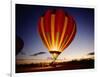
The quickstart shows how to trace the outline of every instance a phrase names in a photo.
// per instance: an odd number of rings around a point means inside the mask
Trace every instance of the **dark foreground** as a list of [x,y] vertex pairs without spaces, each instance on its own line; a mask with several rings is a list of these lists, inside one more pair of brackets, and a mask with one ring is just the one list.
[[20,73],[29,72],[37,72],[48,71],[52,71],[65,70],[69,70],[82,69],[93,69],[94,67],[94,59],[83,59],[79,61],[75,60],[67,62],[63,62],[57,63],[51,65],[47,63],[31,64],[26,64],[16,65],[16,73]]

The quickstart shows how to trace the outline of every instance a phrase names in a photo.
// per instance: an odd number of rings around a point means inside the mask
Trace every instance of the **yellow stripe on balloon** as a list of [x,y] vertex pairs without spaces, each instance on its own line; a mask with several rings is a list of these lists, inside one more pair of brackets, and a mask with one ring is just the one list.
[[44,29],[44,19],[45,18],[41,17],[41,28],[44,39],[45,43],[46,41],[46,45],[48,48],[49,51],[50,49],[50,47],[45,34]]
[[58,47],[59,49],[63,41],[64,37],[67,27],[68,18],[66,16],[65,18],[64,25],[61,37]]
[[54,32],[55,26],[54,28],[55,24],[55,15],[53,13],[51,16],[51,36],[52,44],[52,48],[54,48],[55,42],[54,38],[55,39],[54,37],[56,36],[54,36],[55,32],[54,34],[55,30]]
[[65,50],[64,49],[71,39],[75,31],[75,25],[74,25],[71,35],[69,37],[68,42],[67,40],[66,45],[65,43],[61,50]]
[[58,45],[59,38],[60,34],[58,31],[56,34],[56,41],[55,39],[56,43],[56,47],[57,51],[59,50]]
[[62,43],[62,44],[59,49],[61,52],[62,50],[62,48],[68,39],[68,35],[67,34],[63,42]]
[[50,32],[48,32],[46,33],[48,41],[50,48],[52,47],[50,36]]

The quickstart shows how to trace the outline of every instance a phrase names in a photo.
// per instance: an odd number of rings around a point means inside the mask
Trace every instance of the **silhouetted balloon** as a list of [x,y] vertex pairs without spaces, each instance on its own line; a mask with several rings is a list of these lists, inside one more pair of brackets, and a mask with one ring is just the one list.
[[44,15],[40,17],[38,25],[38,30],[41,38],[43,42],[48,49],[48,50],[52,55],[54,60],[56,60],[56,59],[61,52],[66,48],[67,48],[74,38],[76,33],[76,25],[75,21],[72,16],[60,9],[56,10],[47,10],[45,14]]
[[23,49],[24,44],[23,40],[18,36],[16,34],[16,56],[20,51],[21,53],[22,47]]

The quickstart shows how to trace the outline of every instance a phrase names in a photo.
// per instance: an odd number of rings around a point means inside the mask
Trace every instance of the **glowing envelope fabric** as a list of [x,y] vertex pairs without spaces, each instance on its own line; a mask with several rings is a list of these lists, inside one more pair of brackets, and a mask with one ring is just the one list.
[[61,9],[57,9],[59,10],[47,10],[44,15],[40,17],[38,24],[38,28],[39,34],[43,42],[48,49],[48,50],[52,55],[55,60],[61,52],[66,48],[67,48],[74,38],[76,33],[76,25],[75,21],[72,16],[65,12]]

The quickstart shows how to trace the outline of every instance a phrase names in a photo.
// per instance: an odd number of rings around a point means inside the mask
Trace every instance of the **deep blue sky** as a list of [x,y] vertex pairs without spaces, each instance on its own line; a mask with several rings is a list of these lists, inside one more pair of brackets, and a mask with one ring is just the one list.
[[50,55],[48,51],[47,50],[47,49],[43,44],[41,40],[37,30],[38,22],[39,17],[45,13],[48,9],[56,9],[60,8],[64,10],[64,11],[70,13],[68,14],[72,15],[76,22],[77,30],[77,32],[75,38],[69,46],[69,47],[64,50],[64,52],[58,57],[63,57],[76,55],[81,54],[87,53],[94,52],[94,10],[93,8],[89,9],[91,8],[79,8],[63,7],[54,7],[44,6],[28,5],[22,5],[16,4],[16,34],[22,38],[24,42],[24,48],[22,50],[26,55],[19,54],[18,57],[19,58],[26,58],[24,59],[29,58],[35,58],[31,56],[29,56],[29,55],[40,52],[46,52],[47,54],[37,56],[39,57],[37,58],[41,57],[39,58],[45,58],[50,57]]

